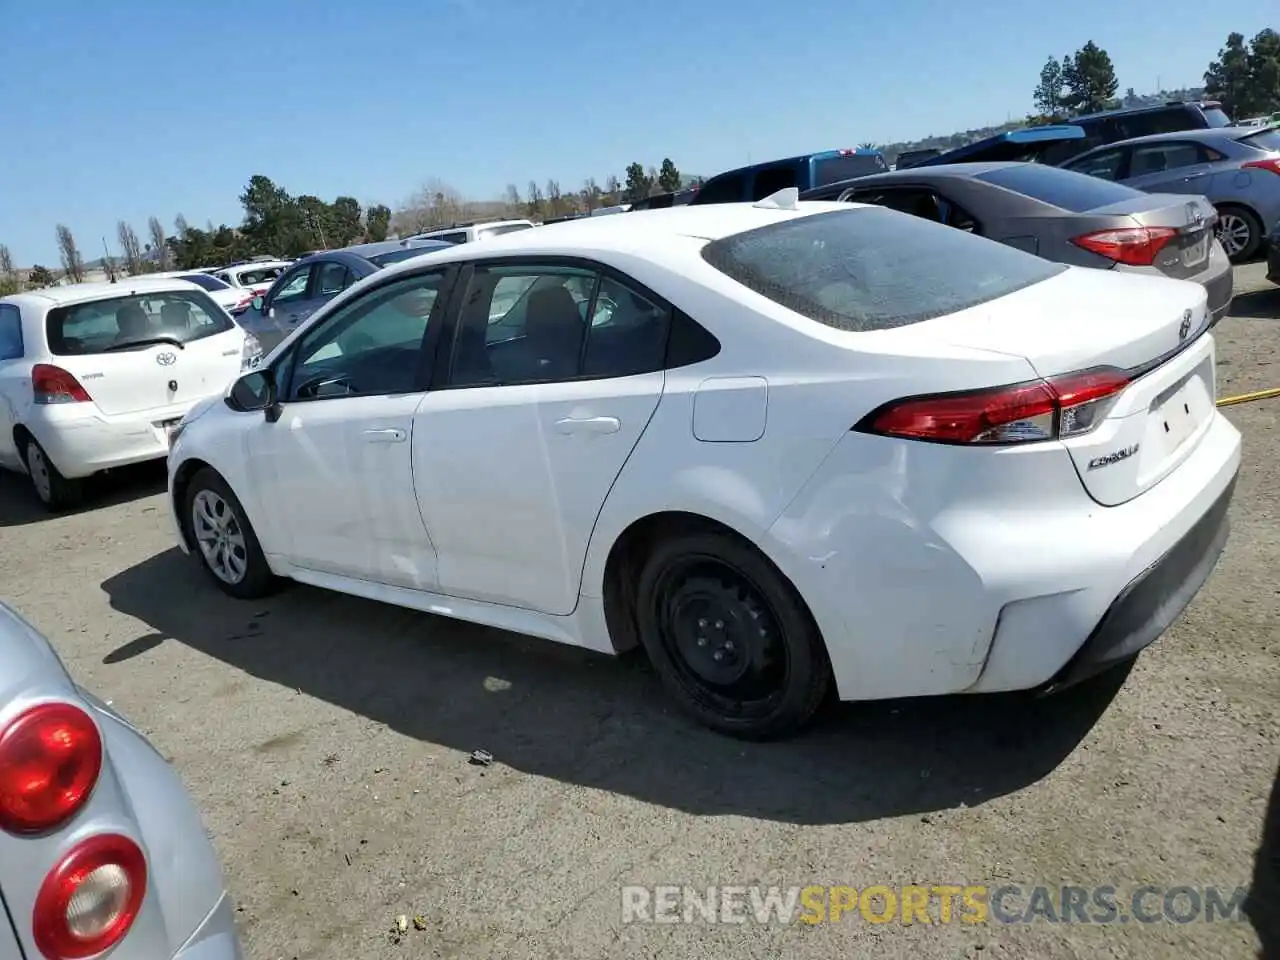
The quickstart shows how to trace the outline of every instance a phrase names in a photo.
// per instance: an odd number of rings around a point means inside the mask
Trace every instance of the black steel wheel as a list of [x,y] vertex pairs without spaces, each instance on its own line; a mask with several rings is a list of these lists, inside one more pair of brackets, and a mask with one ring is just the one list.
[[761,553],[732,535],[713,532],[686,534],[660,543],[643,566],[637,596],[637,617],[641,641],[669,691],[686,711],[706,725],[727,734],[748,739],[762,739],[794,733],[810,720],[830,686],[830,669],[824,645],[809,612],[792,586]]

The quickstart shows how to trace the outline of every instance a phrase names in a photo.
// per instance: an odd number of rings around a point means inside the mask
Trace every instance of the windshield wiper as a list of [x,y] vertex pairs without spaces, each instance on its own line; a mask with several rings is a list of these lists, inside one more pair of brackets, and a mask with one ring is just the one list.
[[109,352],[137,347],[162,344],[169,344],[185,350],[185,343],[170,334],[151,337],[133,340],[111,345],[104,348],[103,352]]

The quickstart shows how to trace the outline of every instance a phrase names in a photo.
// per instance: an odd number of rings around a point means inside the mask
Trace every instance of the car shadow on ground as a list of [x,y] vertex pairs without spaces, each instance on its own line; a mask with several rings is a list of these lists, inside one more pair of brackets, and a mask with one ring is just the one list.
[[1238,294],[1234,297],[1227,312],[1232,317],[1259,319],[1280,319],[1280,286]]
[[1259,957],[1263,960],[1280,960],[1280,767],[1278,767],[1262,827],[1260,844],[1256,854],[1254,871],[1249,893],[1244,909],[1258,936],[1261,946]]
[[756,744],[727,739],[690,723],[670,705],[642,656],[613,658],[293,584],[266,601],[238,602],[221,595],[192,560],[171,549],[102,582],[113,608],[145,622],[152,630],[103,658],[124,671],[135,647],[178,641],[254,676],[350,710],[417,739],[468,752],[481,747],[512,768],[697,814],[734,814],[794,823],[843,823],[975,805],[1019,789],[1051,772],[1092,728],[1124,681],[1125,668],[1057,696],[1039,699],[1018,695],[937,698],[831,706],[812,730],[790,741]]
[[[84,500],[77,508],[55,515],[64,516],[87,512],[148,497],[166,490],[167,476],[164,460],[122,468],[90,478],[86,482]],[[20,526],[45,521],[54,517],[37,498],[26,475],[0,469],[0,528]]]

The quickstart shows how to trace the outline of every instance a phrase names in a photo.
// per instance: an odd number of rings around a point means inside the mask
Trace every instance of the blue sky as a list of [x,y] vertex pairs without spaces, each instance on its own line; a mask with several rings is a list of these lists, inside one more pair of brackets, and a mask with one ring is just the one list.
[[238,196],[251,174],[263,173],[293,192],[398,204],[429,178],[441,178],[471,197],[497,197],[507,184],[556,178],[567,191],[588,177],[621,176],[632,159],[654,164],[669,155],[684,172],[708,174],[748,161],[870,141],[886,142],[1000,122],[1029,111],[1031,91],[1046,55],[1068,53],[1093,38],[1115,61],[1120,85],[1144,92],[1195,84],[1231,29],[1250,36],[1275,22],[1275,0],[1235,0],[1218,8],[1201,0],[1077,0],[1068,4],[989,0],[980,5],[928,0],[886,2],[730,0],[625,5],[599,0],[228,0],[216,4],[182,0],[0,0],[5,37],[0,83],[0,236],[19,265],[56,265],[55,223],[70,225],[86,258],[100,257],[103,234],[113,246],[116,220],[129,219],[141,235],[152,213],[169,225],[180,212],[194,225],[240,222]]

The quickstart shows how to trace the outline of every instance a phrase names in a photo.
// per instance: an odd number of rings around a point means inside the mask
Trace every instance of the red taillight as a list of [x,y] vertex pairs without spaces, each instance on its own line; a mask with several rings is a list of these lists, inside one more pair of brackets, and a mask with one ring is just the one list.
[[49,364],[37,364],[33,367],[31,377],[34,402],[40,404],[47,404],[77,402],[91,402],[91,397],[73,374],[59,367]]
[[25,711],[0,729],[0,830],[22,834],[45,832],[66,822],[83,806],[97,782],[102,762],[102,745],[98,728],[89,715],[79,708],[67,703],[44,703]]
[[885,405],[868,416],[854,428],[859,431],[887,436],[955,444],[1007,444],[1067,438],[1085,433],[1097,426],[1120,391],[1130,382],[1128,376],[1120,370],[1105,367],[1060,377],[976,391],[952,393],[910,398]]
[[1119,263],[1138,266],[1149,266],[1153,264],[1156,256],[1178,233],[1177,229],[1166,227],[1135,227],[1098,231],[1073,238],[1071,243]]
[[1244,162],[1241,168],[1246,168],[1261,169],[1275,174],[1280,175],[1280,157]]
[[139,912],[145,895],[147,876],[146,858],[138,845],[123,835],[105,834],[91,837],[72,849],[45,878],[37,895],[32,918],[34,939],[39,950],[48,960],[77,960],[97,955],[111,948],[126,935]]

